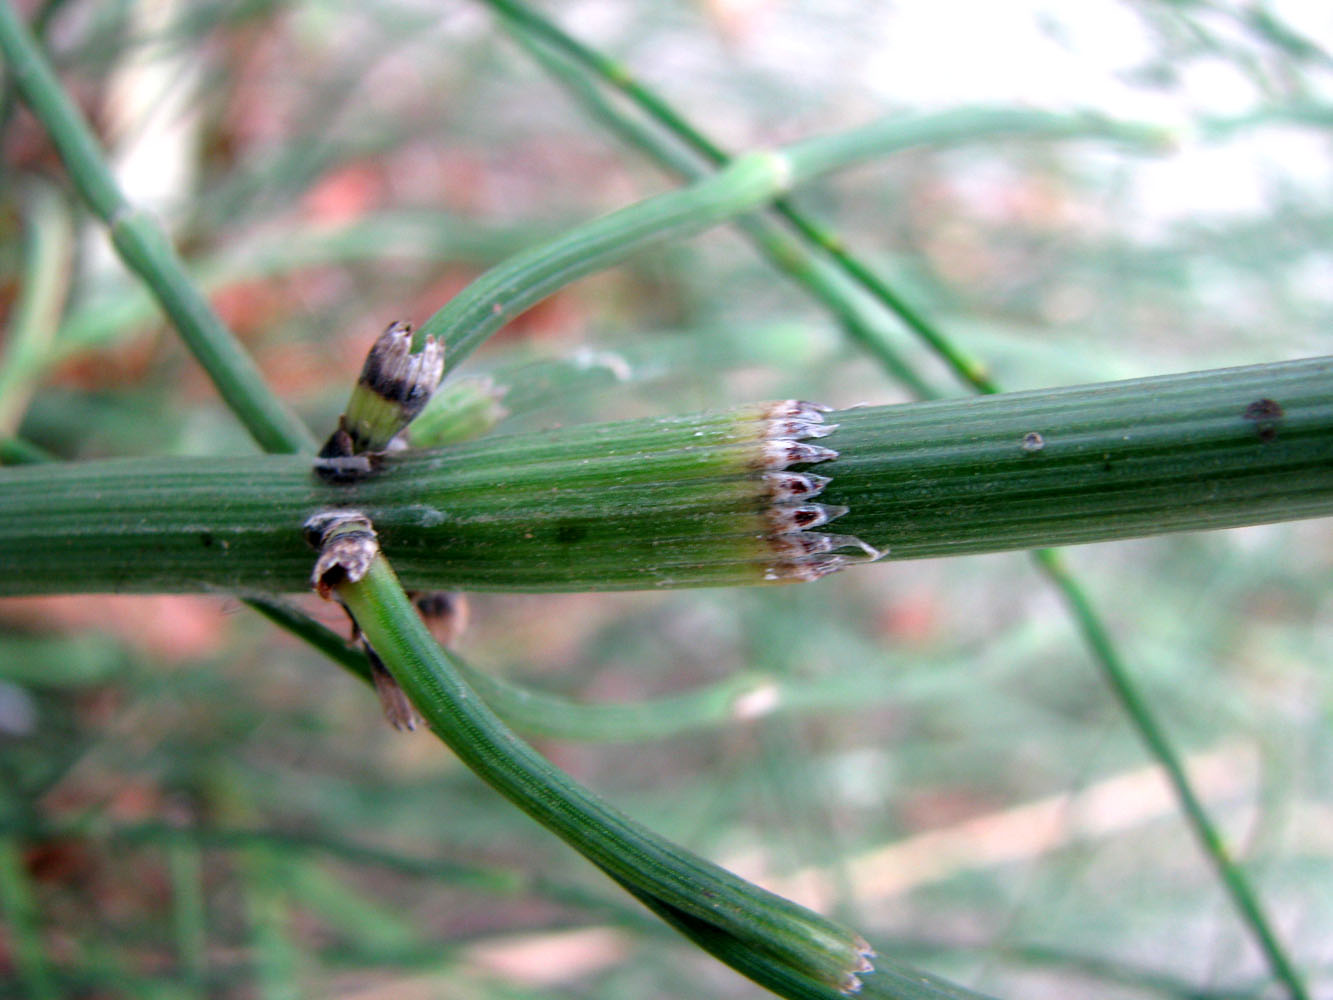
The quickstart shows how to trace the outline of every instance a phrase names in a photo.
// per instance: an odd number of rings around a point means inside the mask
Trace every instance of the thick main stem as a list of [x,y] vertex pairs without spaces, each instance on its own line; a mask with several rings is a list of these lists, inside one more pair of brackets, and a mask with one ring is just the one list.
[[[299,456],[131,460],[0,469],[0,593],[229,590],[278,592],[303,590],[310,565],[298,528],[309,515],[327,507],[356,507],[372,518],[407,587],[518,590],[636,589],[762,583],[776,558],[762,527],[771,498],[750,463],[763,444],[747,429],[755,411],[656,421],[633,421],[503,437],[393,458],[382,472],[362,483],[340,487],[322,483]],[[1333,358],[1311,360],[1055,390],[844,411],[825,415],[839,429],[818,442],[839,454],[809,468],[809,475],[831,477],[817,500],[832,511],[850,509],[827,526],[901,559],[1079,543],[1333,514]]]

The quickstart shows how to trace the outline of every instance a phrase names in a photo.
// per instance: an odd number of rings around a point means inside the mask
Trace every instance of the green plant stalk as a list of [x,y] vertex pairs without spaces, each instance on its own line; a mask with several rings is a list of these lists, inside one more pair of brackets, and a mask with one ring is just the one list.
[[[490,438],[438,450],[389,456],[382,472],[354,485],[331,487],[314,476],[306,459],[294,456],[138,459],[0,468],[0,593],[225,591],[294,592],[304,589],[309,563],[298,529],[309,515],[329,507],[363,510],[376,522],[384,549],[412,589],[578,590],[763,583],[776,558],[763,524],[771,508],[751,463],[762,446],[754,408],[685,418],[631,421]],[[850,410],[825,416],[841,427],[818,442],[839,456],[806,468],[831,479],[817,501],[850,510],[825,526],[902,559],[1080,543],[1333,514],[1333,359],[1310,360],[1044,391]],[[1263,399],[1281,406],[1284,415],[1269,422],[1245,416]]]
[[558,770],[510,731],[466,683],[450,656],[439,647],[422,622],[386,560],[376,552],[362,576],[354,580],[349,572],[331,586],[432,730],[480,777],[614,878],[736,940],[737,944],[809,977],[846,990],[867,967],[865,956],[868,947],[855,933],[793,903],[765,891],[675,845],[624,816]]
[[0,441],[0,465],[14,465],[35,464],[54,461],[55,457],[44,449],[21,438],[11,437],[2,437]]
[[[1054,551],[1040,550],[1032,553],[1038,568],[1061,593],[1074,614],[1096,663],[1151,753],[1173,778],[1172,785],[1182,810],[1226,884],[1241,917],[1265,955],[1271,970],[1296,1000],[1307,996],[1305,986],[1278,940],[1246,878],[1221,843],[1221,839],[1190,787],[1178,758],[1145,704],[1095,611],[1075,579],[1065,571]],[[871,269],[847,251],[840,237],[799,213],[784,199],[773,207],[807,242],[819,247],[851,279],[894,314],[947,365],[960,380],[982,394],[998,393],[1001,388],[989,377],[983,365],[966,354]],[[516,0],[484,0],[513,25],[553,46],[631,98],[646,114],[709,163],[719,166],[729,162],[729,154],[693,127],[656,94],[639,84],[627,69],[565,34],[559,27]],[[683,159],[668,147],[639,130],[634,143],[670,169]],[[857,338],[857,327],[843,324],[851,337],[875,354],[872,343]],[[896,355],[879,356],[886,369],[896,375]],[[619,116],[604,113],[599,116],[614,122]]]
[[[755,712],[745,706],[748,698],[759,695],[765,712],[827,706],[829,698],[810,698],[801,686],[758,673],[741,674],[684,692],[631,702],[583,702],[527,688],[474,668],[454,652],[453,661],[465,680],[509,726],[527,736],[586,742],[635,742],[669,737],[754,716]],[[362,650],[348,642],[346,637],[277,600],[252,597],[247,603],[266,618],[300,638],[373,688],[370,663]],[[848,706],[864,704],[864,696],[848,691],[844,700]]]
[[1022,109],[980,107],[886,119],[841,133],[802,141],[778,150],[745,154],[695,184],[652,197],[577,227],[551,241],[514,256],[480,276],[424,323],[417,333],[417,345],[430,334],[447,343],[446,366],[452,370],[496,330],[561,287],[617,263],[646,246],[694,234],[751,211],[822,175],[914,146],[952,144],[1006,136],[1055,139],[1090,137],[1141,143],[1153,138],[1142,126],[1117,123],[1089,114],[1058,114]]
[[[524,4],[510,0],[482,0],[512,26],[548,44],[623,93],[646,114],[713,168],[724,169],[734,157],[697,129],[652,90],[638,82],[628,67],[585,45]],[[985,373],[985,368],[942,335],[926,318],[848,251],[840,238],[796,209],[787,199],[779,198],[773,201],[772,210],[805,240],[825,252],[842,271],[903,321],[917,336],[927,343],[964,382],[983,393],[999,391]],[[870,135],[857,135],[857,131],[802,145],[806,168],[813,170],[863,159],[874,145]],[[852,339],[880,361],[895,376],[920,394],[919,377],[909,374],[904,380],[901,362],[880,337],[873,336],[873,323],[843,324]],[[649,152],[661,165],[696,179],[700,173],[686,168],[688,161],[648,134],[639,130],[633,144]],[[1140,144],[1160,144],[1164,134],[1150,128],[1112,124],[1094,115],[1082,120],[1082,128],[1105,127],[1110,135]],[[977,109],[950,110],[927,127],[936,128],[951,121],[965,129],[978,126]],[[924,123],[927,117],[908,117],[871,125],[870,129],[904,127],[908,132]],[[1000,118],[1013,114],[1016,124],[1028,113],[1021,110],[993,109]],[[1090,133],[1080,131],[1074,117],[1065,122],[1066,136]],[[1050,137],[1060,137],[1062,127],[1053,120],[1047,122]],[[817,299],[829,306],[826,290],[810,289]],[[832,306],[836,315],[846,314],[847,307]],[[998,121],[985,124],[983,134]]]
[[17,432],[33,388],[23,371],[46,352],[58,327],[67,294],[74,242],[73,228],[69,214],[59,194],[47,184],[31,182],[26,186],[25,213],[26,230],[25,249],[18,301],[14,305],[0,358],[0,437]]
[[[516,227],[503,231],[485,232],[445,213],[404,213],[384,212],[335,225],[311,225],[297,229],[284,228],[280,234],[266,232],[239,245],[190,262],[191,278],[207,293],[233,285],[291,273],[313,266],[396,260],[458,262],[484,266],[531,242],[533,227]],[[152,294],[139,286],[127,284],[75,305],[66,315],[54,343],[43,354],[17,366],[16,377],[31,381],[65,359],[113,341],[118,335],[134,331],[153,321],[159,313]]]
[[[936,398],[941,394],[905,362],[884,325],[881,315],[874,315],[856,299],[847,295],[845,287],[803,245],[789,235],[778,222],[761,214],[739,216],[734,223],[770,264],[802,286],[811,297],[831,313],[849,339],[877,361],[918,399]],[[512,36],[583,109],[634,148],[640,149],[664,168],[691,181],[711,175],[713,167],[679,150],[611,105],[587,78],[568,62],[538,44],[521,28],[507,21]]]
[[[634,886],[617,880],[624,889],[697,946],[771,991],[790,1000],[839,1000],[847,995],[740,944],[732,937],[718,932],[715,928],[644,893]],[[989,1000],[984,996],[906,965],[885,962],[880,959],[874,972],[863,980],[863,986],[854,995],[860,1000]]]
[[207,932],[202,869],[199,845],[187,837],[182,836],[170,839],[165,847],[172,889],[172,920],[182,981],[195,996],[206,997],[207,967]]
[[1277,979],[1296,997],[1307,996],[1301,976],[1290,960],[1272,928],[1259,899],[1241,870],[1236,864],[1220,833],[1213,824],[1203,804],[1195,793],[1184,768],[1149,703],[1139,691],[1082,587],[1071,574],[1057,551],[1043,550],[1033,555],[1059,587],[1088,643],[1100,662],[1111,665],[1104,672],[1114,695],[1162,767],[1192,831],[1212,864],[1237,909],[1258,937],[1258,943]]
[[146,213],[131,207],[120,191],[88,125],[61,86],[40,48],[9,0],[0,4],[0,47],[15,87],[53,140],[77,189],[94,213],[108,226],[112,243],[124,262],[150,289],[227,404],[267,452],[313,451],[314,441],[307,428],[270,392],[257,368],[193,282],[160,226]]

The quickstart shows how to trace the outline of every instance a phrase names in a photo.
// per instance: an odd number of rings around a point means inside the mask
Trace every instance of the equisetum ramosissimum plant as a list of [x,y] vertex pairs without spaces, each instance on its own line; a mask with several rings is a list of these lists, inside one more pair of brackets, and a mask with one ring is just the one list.
[[[693,182],[593,221],[514,256],[484,274],[417,329],[394,321],[372,345],[341,418],[322,447],[276,397],[193,283],[156,223],[122,197],[89,131],[11,5],[0,6],[0,45],[17,92],[45,125],[86,205],[104,221],[125,264],[149,287],[221,394],[267,454],[223,459],[177,457],[53,464],[11,438],[0,478],[0,595],[110,592],[230,592],[375,686],[386,718],[398,730],[429,729],[480,777],[699,947],[782,997],[964,997],[977,995],[882,956],[857,931],[747,881],[644,827],[556,768],[517,733],[526,719],[520,699],[436,639],[461,625],[464,590],[572,591],[815,584],[826,575],[879,562],[1030,548],[1070,606],[1113,690],[1159,764],[1277,983],[1293,998],[1309,994],[1243,871],[1231,857],[1081,589],[1049,546],[1326,516],[1333,511],[1333,358],[1318,358],[1007,395],[828,234],[784,201],[793,188],[855,163],[907,148],[1005,137],[1039,142],[1075,138],[1150,150],[1162,141],[1158,130],[1096,116],[993,107],[899,117],[777,150],[730,158],[632,79],[522,5],[492,0],[501,22],[577,89],[595,81],[618,88],[694,156],[661,159]],[[706,412],[500,435],[487,433],[505,414],[502,388],[446,375],[507,321],[575,279],[612,266],[639,249],[732,221],[820,300],[842,308],[850,336],[894,372],[900,362],[802,262],[817,253],[918,332],[980,397],[837,410],[802,399],[770,400]],[[347,611],[351,641],[310,620],[278,598],[312,588]]]

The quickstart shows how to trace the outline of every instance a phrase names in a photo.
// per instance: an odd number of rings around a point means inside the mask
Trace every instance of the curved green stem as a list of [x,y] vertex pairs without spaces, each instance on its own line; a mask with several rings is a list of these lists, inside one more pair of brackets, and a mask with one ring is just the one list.
[[17,91],[49,132],[80,195],[109,229],[112,242],[126,266],[148,286],[225,401],[261,446],[269,452],[313,451],[315,443],[308,430],[270,391],[256,366],[190,278],[182,261],[156,221],[126,202],[86,121],[66,94],[36,42],[9,0],[0,3],[0,48]]
[[894,117],[836,134],[805,140],[775,151],[745,154],[693,185],[652,197],[570,230],[567,234],[515,256],[482,275],[427,320],[417,332],[417,344],[430,335],[447,342],[447,367],[456,367],[492,333],[543,298],[579,278],[611,266],[648,245],[693,234],[764,206],[793,188],[831,172],[914,146],[952,144],[1002,136],[1042,138],[1098,137],[1138,142],[1145,138],[1144,129],[1085,114],[1062,114],[998,107]]
[[[770,712],[827,708],[832,702],[851,707],[865,705],[865,689],[838,691],[832,698],[791,681],[756,673],[741,674],[684,692],[631,702],[583,702],[527,688],[474,668],[458,655],[452,653],[455,664],[465,679],[508,725],[527,736],[586,742],[626,742],[665,738]],[[278,600],[254,597],[245,602],[261,615],[302,639],[368,685],[374,684],[367,655],[338,633]]]
[[18,299],[12,311],[0,360],[0,436],[17,432],[33,388],[27,369],[47,351],[59,324],[67,293],[72,264],[74,236],[70,215],[58,193],[46,183],[30,181],[25,206],[25,251]]
[[833,988],[827,995],[859,986],[858,974],[868,971],[867,946],[854,932],[747,882],[637,824],[570,779],[517,737],[467,684],[452,657],[438,646],[420,619],[385,559],[372,548],[364,571],[347,562],[325,563],[343,540],[361,541],[336,526],[325,536],[318,572],[353,616],[361,630],[433,731],[480,777],[618,881],[706,925],[767,960]]

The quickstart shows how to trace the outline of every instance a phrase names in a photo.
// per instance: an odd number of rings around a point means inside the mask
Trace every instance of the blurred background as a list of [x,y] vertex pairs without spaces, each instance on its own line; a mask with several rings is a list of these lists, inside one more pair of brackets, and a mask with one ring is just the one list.
[[[1011,997],[1264,997],[1267,971],[1053,594],[1023,554],[870,566],[814,584],[772,589],[609,595],[471,595],[472,623],[459,648],[474,666],[540,692],[613,705],[695,693],[540,745],[552,759],[648,825],[744,874],[857,924],[879,949],[983,991]],[[591,998],[759,995],[755,988],[658,926],[589,866],[484,787],[427,735],[391,732],[364,687],[226,595],[0,600],[0,996],[34,996],[24,961],[46,967],[51,997]],[[993,143],[907,153],[838,176],[796,198],[1011,389],[1024,389],[1331,353],[1333,274],[1333,8],[1322,2],[831,2],[595,0],[558,6],[566,29],[621,61],[730,150],[772,146],[899,112],[993,102],[1092,108],[1173,128],[1174,147],[1153,157],[1090,144]],[[421,322],[486,267],[571,225],[674,184],[553,82],[480,2],[28,2],[68,87],[98,127],[129,196],[156,211],[269,380],[323,434],[337,417],[369,342],[392,319]],[[1333,992],[1333,603],[1333,533],[1323,522],[1085,547],[1068,552],[1255,884],[1315,996]],[[667,415],[792,395],[840,406],[910,398],[736,233],[722,229],[577,283],[510,325],[460,370],[510,387],[502,432],[626,416]],[[42,130],[5,90],[0,208],[0,306],[11,313],[34,245],[59,289],[57,336],[36,360],[0,360],[0,427],[64,457],[251,453],[254,447],[76,202]],[[886,333],[940,391],[958,394],[939,365],[887,318]]]

